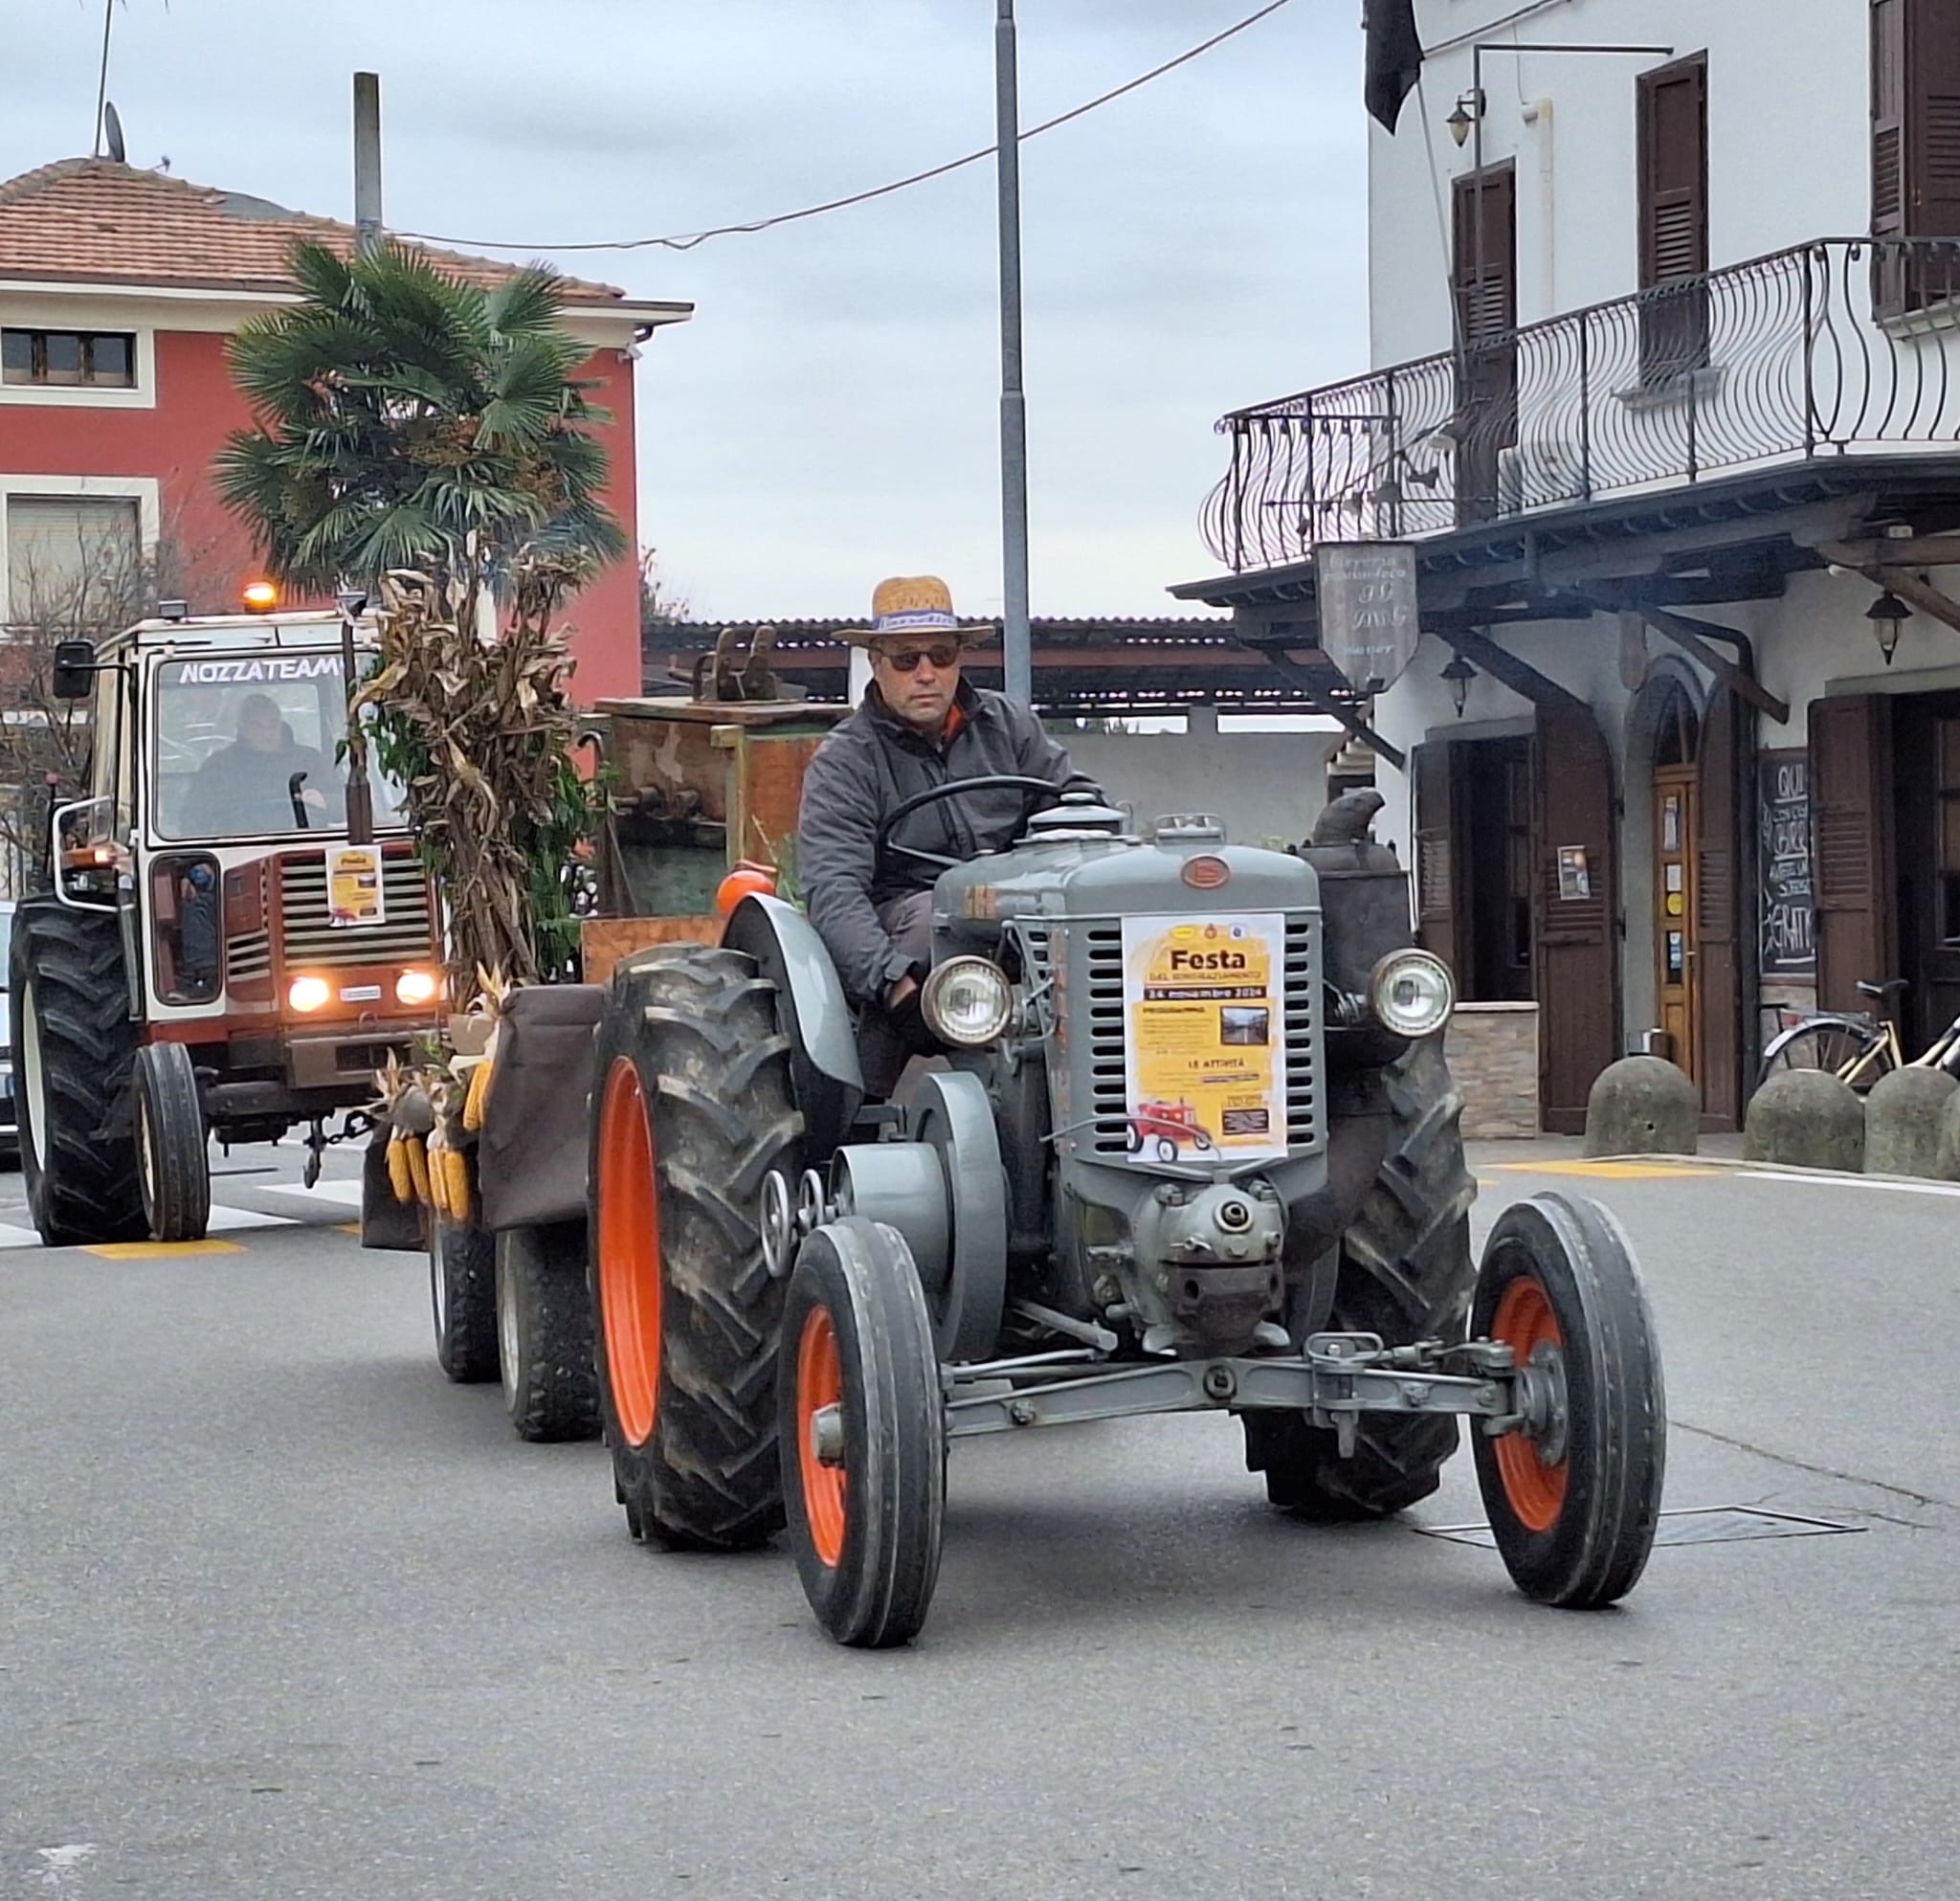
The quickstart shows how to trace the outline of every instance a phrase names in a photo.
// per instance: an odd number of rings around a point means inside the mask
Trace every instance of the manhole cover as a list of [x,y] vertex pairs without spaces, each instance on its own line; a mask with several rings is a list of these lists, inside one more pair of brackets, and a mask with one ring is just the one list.
[[[1761,1539],[1829,1535],[1862,1532],[1865,1527],[1744,1507],[1684,1509],[1661,1511],[1655,1540],[1656,1546],[1706,1544]],[[1487,1524],[1442,1527],[1415,1526],[1411,1528],[1423,1535],[1487,1548],[1495,1547],[1495,1537]]]

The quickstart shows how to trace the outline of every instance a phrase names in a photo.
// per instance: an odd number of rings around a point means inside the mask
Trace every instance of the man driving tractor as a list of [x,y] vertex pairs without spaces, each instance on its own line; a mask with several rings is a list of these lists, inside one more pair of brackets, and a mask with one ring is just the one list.
[[878,1101],[890,1096],[908,1057],[937,1047],[919,1016],[919,989],[928,966],[933,871],[927,863],[890,847],[908,846],[964,861],[1010,843],[1028,816],[1029,794],[1000,787],[937,802],[902,820],[880,848],[880,827],[904,801],[936,785],[1002,773],[1041,778],[1063,791],[1097,792],[1030,709],[962,679],[962,655],[974,631],[961,627],[945,582],[929,577],[887,579],[874,592],[872,626],[843,636],[869,652],[873,676],[862,704],[832,731],[806,770],[799,818],[796,865],[812,919],[858,1014],[858,1043],[867,1093]]

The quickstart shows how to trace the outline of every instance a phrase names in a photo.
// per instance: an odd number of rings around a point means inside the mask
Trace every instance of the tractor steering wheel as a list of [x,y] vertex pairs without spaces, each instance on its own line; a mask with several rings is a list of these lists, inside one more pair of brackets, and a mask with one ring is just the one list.
[[[929,788],[902,801],[880,824],[875,842],[875,854],[908,858],[939,871],[959,867],[966,861],[941,853],[894,841],[891,836],[898,824],[924,806],[968,793],[991,790],[1016,790],[1058,799],[1063,789],[1049,780],[1027,775],[995,773],[952,780]],[[1034,809],[1031,795],[1028,810]]]

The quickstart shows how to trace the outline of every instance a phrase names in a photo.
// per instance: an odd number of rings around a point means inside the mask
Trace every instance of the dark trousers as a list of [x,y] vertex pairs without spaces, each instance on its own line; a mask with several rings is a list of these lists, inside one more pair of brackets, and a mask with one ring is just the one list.
[[[915,1013],[908,1013],[904,1021],[896,1023],[879,1002],[861,1007],[857,1027],[858,1052],[869,1102],[888,1101],[911,1057],[934,1054],[939,1048]],[[878,906],[878,916],[900,952],[924,964],[930,955],[931,892],[923,890],[890,900]]]

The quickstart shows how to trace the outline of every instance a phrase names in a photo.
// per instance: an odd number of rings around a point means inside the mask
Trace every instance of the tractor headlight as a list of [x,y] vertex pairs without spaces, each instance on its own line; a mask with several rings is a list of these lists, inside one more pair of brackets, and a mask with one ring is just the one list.
[[1454,980],[1442,961],[1429,952],[1413,949],[1390,952],[1377,963],[1370,976],[1367,997],[1370,1012],[1382,1026],[1397,1036],[1414,1040],[1435,1035],[1448,1023],[1456,1002]]
[[426,1004],[434,1000],[440,987],[437,977],[428,970],[411,969],[399,973],[394,987],[396,999],[401,1005],[412,1007]]
[[938,964],[924,981],[920,1007],[925,1024],[942,1041],[962,1048],[982,1048],[999,1040],[1012,1018],[1013,1001],[1011,984],[1004,972],[990,960],[975,955],[961,955]]
[[306,1014],[322,1009],[332,1000],[332,990],[324,979],[316,975],[302,975],[294,979],[288,990],[288,1003],[295,1012]]

